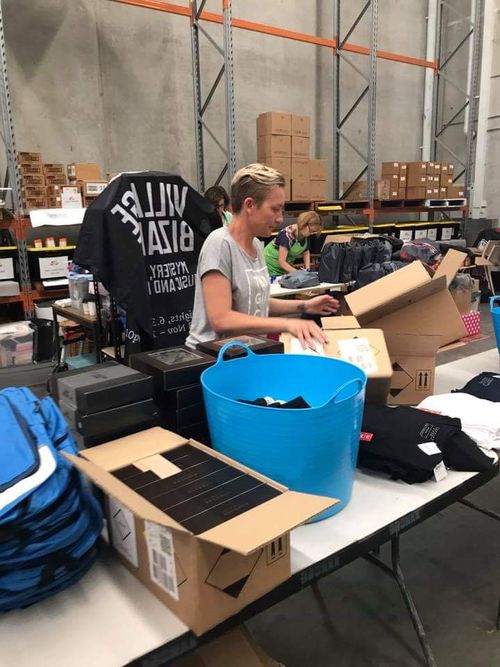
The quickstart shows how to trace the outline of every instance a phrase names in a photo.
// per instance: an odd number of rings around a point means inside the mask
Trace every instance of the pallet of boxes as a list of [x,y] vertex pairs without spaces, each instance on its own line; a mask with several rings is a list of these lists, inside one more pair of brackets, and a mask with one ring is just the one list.
[[296,115],[282,112],[270,111],[259,115],[256,122],[257,136],[257,161],[275,169],[282,173],[286,181],[285,195],[287,201],[301,202],[326,201],[327,195],[326,160],[310,159],[310,117],[305,115]]
[[433,199],[438,200],[464,199],[464,186],[453,182],[454,166],[452,162],[435,162],[429,161],[407,162],[393,161],[395,162],[383,162],[381,170],[381,180],[377,181],[380,196],[376,196],[375,199],[384,200],[413,200],[420,201]]
[[70,185],[78,188],[81,193],[83,205],[86,208],[91,205],[107,186],[109,181],[102,179],[99,165],[95,163],[70,163],[67,168],[67,173]]
[[22,207],[25,209],[32,209],[47,208],[47,195],[44,171],[44,167],[41,153],[24,151],[18,153],[18,165],[21,183]]

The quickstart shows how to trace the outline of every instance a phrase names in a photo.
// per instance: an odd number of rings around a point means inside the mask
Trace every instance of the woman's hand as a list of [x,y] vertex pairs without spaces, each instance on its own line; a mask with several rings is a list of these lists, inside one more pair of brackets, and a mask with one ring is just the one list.
[[306,301],[304,301],[304,313],[325,316],[335,314],[340,306],[339,301],[328,295],[321,295]]
[[286,319],[286,331],[298,338],[303,349],[309,348],[314,351],[317,351],[316,343],[328,343],[328,338],[322,330],[313,320],[301,319]]

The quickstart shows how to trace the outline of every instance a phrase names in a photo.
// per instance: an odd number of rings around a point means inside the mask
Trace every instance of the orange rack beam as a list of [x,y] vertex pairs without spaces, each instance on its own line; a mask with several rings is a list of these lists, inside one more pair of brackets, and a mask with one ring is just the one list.
[[[336,40],[324,38],[304,33],[287,30],[282,28],[248,21],[233,17],[232,23],[233,27],[246,30],[329,48],[336,49]],[[164,12],[184,16],[191,18],[191,11],[190,7],[163,2],[162,0],[112,0],[115,2]],[[413,57],[382,50],[377,50],[378,58],[436,70],[437,62]],[[363,55],[369,55],[369,48],[361,45],[347,43],[343,45],[343,50]],[[223,24],[223,15],[203,11],[199,17],[203,20],[214,23]]]

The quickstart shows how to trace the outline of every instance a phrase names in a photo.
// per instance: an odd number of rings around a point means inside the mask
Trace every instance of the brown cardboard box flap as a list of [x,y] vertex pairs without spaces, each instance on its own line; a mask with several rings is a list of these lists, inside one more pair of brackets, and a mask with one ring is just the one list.
[[323,511],[337,504],[340,500],[308,494],[288,491],[222,524],[197,536],[199,539],[247,556],[285,533],[300,525]]
[[64,456],[70,460],[76,468],[82,472],[100,488],[108,494],[115,498],[131,511],[141,518],[181,532],[189,534],[189,531],[141,496],[133,491],[127,486],[107,471],[90,461],[84,459],[80,456],[76,456],[63,452]]
[[468,255],[455,249],[450,249],[447,253],[438,267],[434,276],[434,280],[444,275],[446,278],[446,283],[448,288]]
[[331,330],[356,329],[361,328],[357,320],[354,316],[335,316],[337,317],[321,318],[321,322],[322,328],[326,331]]
[[424,335],[412,333],[390,333],[385,335],[385,338],[391,358],[402,355],[406,357],[421,356],[432,356],[436,354],[440,345],[441,335]]
[[94,447],[80,451],[80,455],[108,472],[132,463],[136,460],[152,456],[187,443],[187,439],[177,434],[159,427],[155,427]]
[[415,261],[409,265],[366,286],[346,296],[346,301],[352,313],[363,326],[423,299],[445,288],[446,282],[444,276],[431,281],[428,271],[421,262]]

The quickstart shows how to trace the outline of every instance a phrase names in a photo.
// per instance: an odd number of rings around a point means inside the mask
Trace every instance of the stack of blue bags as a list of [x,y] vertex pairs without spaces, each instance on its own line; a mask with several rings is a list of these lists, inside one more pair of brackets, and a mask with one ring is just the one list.
[[31,391],[25,388],[10,388],[0,391],[0,610],[5,611],[25,607],[54,594],[75,582],[90,568],[96,557],[99,538],[102,527],[102,514],[99,506],[80,475],[62,453],[77,454],[77,447],[57,406],[51,398],[37,399]]

